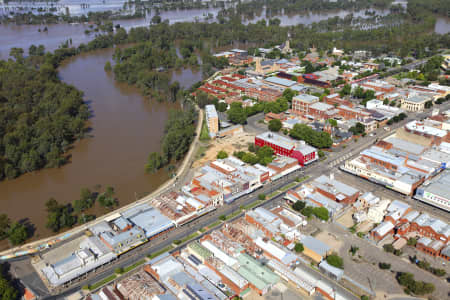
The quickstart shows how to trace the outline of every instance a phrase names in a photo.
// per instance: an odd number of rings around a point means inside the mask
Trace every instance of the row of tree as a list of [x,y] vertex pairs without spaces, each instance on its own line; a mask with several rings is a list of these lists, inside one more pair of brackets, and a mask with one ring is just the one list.
[[[54,232],[57,232],[65,228],[70,228],[77,224],[82,224],[95,219],[95,215],[90,214],[86,214],[86,211],[92,208],[97,202],[101,206],[111,209],[118,205],[118,200],[115,196],[115,192],[113,187],[107,186],[103,192],[98,191],[93,192],[87,188],[81,189],[80,198],[75,200],[71,203],[67,204],[60,204],[55,198],[50,198],[45,204],[47,213],[48,213],[46,226]],[[101,189],[99,185],[97,189]]]
[[152,173],[172,162],[176,162],[183,158],[183,157],[188,151],[195,134],[195,123],[197,120],[198,113],[192,108],[185,111],[172,111],[169,113],[169,117],[165,127],[163,140],[162,138],[161,152],[152,152],[149,156],[146,166],[146,170],[148,173]]

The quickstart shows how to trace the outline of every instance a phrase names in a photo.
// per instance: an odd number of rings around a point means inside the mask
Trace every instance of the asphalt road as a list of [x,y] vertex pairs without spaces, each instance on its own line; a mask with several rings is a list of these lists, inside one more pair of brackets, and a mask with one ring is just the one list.
[[[58,296],[52,296],[48,293],[40,294],[46,299],[57,299],[75,292],[85,285],[93,284],[113,274],[116,268],[125,267],[144,258],[148,255],[162,249],[171,244],[175,240],[181,239],[215,221],[222,215],[229,215],[239,209],[241,205],[245,206],[257,200],[257,195],[261,193],[269,194],[294,181],[296,177],[301,177],[304,173],[313,178],[322,174],[327,173],[336,166],[335,162],[342,163],[342,157],[350,158],[357,155],[363,149],[374,143],[378,139],[382,139],[393,132],[387,132],[380,128],[377,131],[377,135],[372,137],[368,136],[361,138],[356,143],[350,142],[347,147],[338,153],[330,155],[329,159],[320,162],[316,162],[278,180],[267,184],[250,194],[242,197],[233,202],[232,204],[219,207],[214,211],[151,241],[136,248],[122,255],[115,260],[88,273],[77,279],[70,286],[57,291]],[[391,126],[392,130],[404,125],[408,121],[412,119],[423,119],[429,112],[421,113],[411,114],[407,119]],[[36,279],[37,275],[22,277],[18,274],[26,284],[33,286],[37,283]],[[15,263],[19,263],[23,264],[23,260],[29,260],[29,258],[26,258],[11,262],[13,269]],[[279,201],[285,193],[282,193],[272,200]],[[441,109],[448,109],[449,103],[442,105]],[[255,117],[256,121],[261,116],[256,115]]]

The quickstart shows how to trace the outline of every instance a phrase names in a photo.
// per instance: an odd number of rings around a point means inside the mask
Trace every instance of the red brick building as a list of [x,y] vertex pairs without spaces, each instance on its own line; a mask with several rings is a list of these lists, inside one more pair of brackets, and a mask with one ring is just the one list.
[[255,137],[255,145],[260,147],[267,146],[271,147],[275,153],[279,155],[291,157],[296,159],[300,165],[305,166],[303,165],[308,164],[318,159],[317,149],[314,148],[305,144],[304,141],[295,141],[289,138],[270,132],[265,132]]

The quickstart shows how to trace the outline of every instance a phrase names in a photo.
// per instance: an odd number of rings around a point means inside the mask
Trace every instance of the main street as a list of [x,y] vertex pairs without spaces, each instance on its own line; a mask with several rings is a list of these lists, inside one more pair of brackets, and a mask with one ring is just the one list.
[[[70,285],[53,291],[53,294],[57,293],[60,296],[52,296],[47,292],[42,292],[41,296],[51,299],[55,299],[59,298],[63,295],[68,295],[77,291],[83,286],[95,283],[113,274],[115,269],[128,266],[146,257],[150,254],[158,251],[170,245],[176,240],[180,240],[206,226],[213,223],[222,215],[229,215],[235,212],[243,206],[246,206],[258,200],[258,194],[270,194],[288,184],[294,182],[297,177],[308,175],[311,179],[327,173],[346,159],[356,156],[362,150],[373,144],[378,140],[383,138],[393,133],[379,128],[374,136],[368,136],[361,138],[356,142],[350,142],[347,148],[343,149],[339,152],[330,154],[328,159],[322,161],[316,162],[273,182],[268,183],[259,189],[249,194],[239,198],[230,204],[219,207],[214,211],[198,218],[187,224],[177,227],[172,231],[138,247],[122,255],[113,261],[90,272],[71,282]],[[10,262],[13,270],[24,270],[29,263],[30,258],[27,257]],[[404,125],[407,121],[424,118],[429,112],[411,114],[406,120],[390,126],[394,130]],[[27,277],[20,278],[27,284],[33,286],[37,284],[37,279],[38,275],[30,276],[28,270]],[[280,199],[284,196],[285,192],[278,195],[269,201],[276,201]],[[350,186],[357,177],[351,176],[348,178]],[[439,108],[445,110],[449,108],[450,104],[446,103]],[[425,205],[424,209],[432,210],[431,206]],[[41,292],[46,288],[39,288]],[[18,271],[17,276],[21,277]],[[42,281],[39,286],[43,285]],[[301,185],[299,184],[291,188]]]

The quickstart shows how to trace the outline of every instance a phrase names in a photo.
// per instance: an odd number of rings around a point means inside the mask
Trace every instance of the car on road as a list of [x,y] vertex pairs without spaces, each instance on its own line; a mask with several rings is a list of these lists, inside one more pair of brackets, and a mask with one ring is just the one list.
[[384,127],[385,132],[386,131],[390,131],[391,130],[390,127]]

